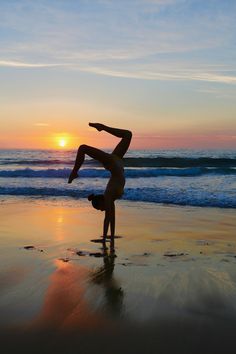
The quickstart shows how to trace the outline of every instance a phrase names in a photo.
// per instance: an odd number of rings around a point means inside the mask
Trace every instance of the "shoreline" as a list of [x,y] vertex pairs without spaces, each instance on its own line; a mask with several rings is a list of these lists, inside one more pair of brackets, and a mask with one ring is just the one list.
[[[33,195],[23,194],[0,194],[0,206],[4,203],[8,203],[11,201],[12,203],[22,201],[26,202],[30,200],[36,202],[38,201],[53,202],[55,201],[60,202],[60,201],[67,202],[69,206],[76,202],[79,203],[81,202],[83,206],[86,201],[87,204],[87,197],[74,196],[68,195],[41,195],[37,194]],[[194,208],[198,209],[221,210],[229,210],[234,211],[236,208],[232,206],[227,206],[197,205],[181,204],[147,201],[126,199],[122,198],[116,201],[117,204],[122,203],[134,205],[149,205],[157,208],[160,207],[186,208],[194,209]]]
[[[142,353],[148,346],[150,354],[160,351],[168,353],[178,350],[184,353],[197,353],[201,349],[196,343],[196,333],[207,350],[202,349],[200,353],[217,353],[233,345],[233,334],[236,323],[236,269],[235,213],[230,209],[174,206],[164,206],[150,203],[118,201],[117,206],[117,235],[122,237],[115,240],[115,258],[111,255],[109,249],[104,253],[98,245],[89,241],[101,236],[103,214],[91,208],[90,204],[84,200],[37,198],[1,198],[0,235],[1,264],[0,279],[1,290],[0,301],[0,333],[6,345],[11,346],[10,338],[14,337],[26,349],[27,343],[34,345],[42,340],[48,351],[52,353],[51,343],[56,349],[65,351],[70,340],[72,353],[78,344],[83,345],[86,354],[97,350],[92,338],[96,338],[100,348],[107,339],[113,345],[119,341],[127,341],[127,353]],[[223,342],[214,337],[217,332],[223,338]],[[33,249],[25,249],[24,246],[33,246]],[[49,341],[51,332],[53,340]],[[180,338],[185,344],[181,345]],[[78,331],[84,334],[78,335]]]

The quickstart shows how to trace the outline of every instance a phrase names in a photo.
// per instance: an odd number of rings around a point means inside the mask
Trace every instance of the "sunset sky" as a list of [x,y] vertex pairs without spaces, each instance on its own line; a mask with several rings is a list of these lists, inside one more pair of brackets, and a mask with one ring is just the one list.
[[98,147],[110,147],[115,141],[105,133],[97,133],[87,126],[89,121],[100,122],[112,126],[131,129],[134,135],[132,148],[236,148],[236,0],[45,0],[34,1],[18,0],[0,0],[0,148],[75,148],[82,143],[92,144]]

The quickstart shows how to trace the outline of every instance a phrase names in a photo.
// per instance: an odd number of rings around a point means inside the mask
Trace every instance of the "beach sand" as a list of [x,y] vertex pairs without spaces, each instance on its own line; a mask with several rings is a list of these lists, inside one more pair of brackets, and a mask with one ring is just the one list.
[[235,209],[225,209],[171,206],[121,201],[117,201],[117,237],[115,244],[115,255],[108,250],[101,249],[101,244],[89,241],[101,237],[103,213],[93,210],[86,200],[66,199],[49,199],[2,197],[0,203],[1,212],[0,217],[0,325],[1,345],[5,353],[18,352],[33,353],[134,353],[227,353],[235,348],[236,308],[236,226]]

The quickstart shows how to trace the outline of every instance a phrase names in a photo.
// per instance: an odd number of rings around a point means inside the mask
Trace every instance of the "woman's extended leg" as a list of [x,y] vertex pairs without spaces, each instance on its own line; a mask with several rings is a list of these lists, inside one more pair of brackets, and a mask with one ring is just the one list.
[[78,150],[74,166],[67,183],[71,183],[74,179],[78,177],[77,173],[83,163],[85,158],[85,154],[102,163],[102,164],[106,164],[110,162],[111,158],[110,154],[106,153],[103,151],[88,145],[81,145]]
[[109,127],[105,125],[98,123],[89,123],[89,125],[95,128],[99,131],[103,130],[117,137],[122,138],[122,139],[118,144],[112,153],[122,158],[127,151],[129,147],[132,138],[132,134],[131,131],[127,130]]

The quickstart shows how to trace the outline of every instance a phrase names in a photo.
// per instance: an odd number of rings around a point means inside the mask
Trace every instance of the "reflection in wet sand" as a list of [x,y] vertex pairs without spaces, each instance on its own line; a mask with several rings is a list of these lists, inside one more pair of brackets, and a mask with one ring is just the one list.
[[122,309],[124,293],[120,285],[115,279],[113,275],[115,264],[115,252],[111,251],[109,255],[107,249],[104,249],[103,266],[94,271],[91,276],[91,279],[93,283],[100,285],[104,288],[105,294],[104,293],[105,301],[104,307],[109,314],[115,316],[120,316],[122,312]]
[[13,267],[6,269],[8,270],[0,271],[0,290],[1,294],[2,294],[12,288],[13,288],[19,284],[24,280],[27,275],[29,275],[30,271],[28,268],[21,267],[17,266],[19,267]]
[[89,270],[87,268],[80,266],[76,266],[70,263],[65,263],[59,260],[55,261],[57,269],[51,277],[51,281],[45,296],[44,303],[41,311],[37,318],[33,321],[32,326],[34,328],[47,328],[70,329],[83,327],[83,329],[101,326],[105,324],[106,320],[102,314],[95,313],[91,310],[90,306],[85,297],[86,285],[87,278],[89,274]]
[[[115,263],[115,255],[111,252],[109,255],[107,250],[104,250],[103,265],[93,271],[83,266],[58,260],[54,261],[57,268],[51,277],[49,286],[46,292],[43,306],[39,315],[33,321],[30,325],[31,328],[40,328],[45,329],[49,328],[66,329],[71,329],[80,328],[84,329],[100,328],[110,323],[108,313],[117,316],[121,313],[122,309],[123,292],[121,288],[114,278],[113,274]],[[105,301],[100,300],[97,309],[94,308],[94,303],[98,301],[98,288],[92,297],[88,297],[88,291],[92,284],[98,285],[104,294],[100,299],[103,297]]]

